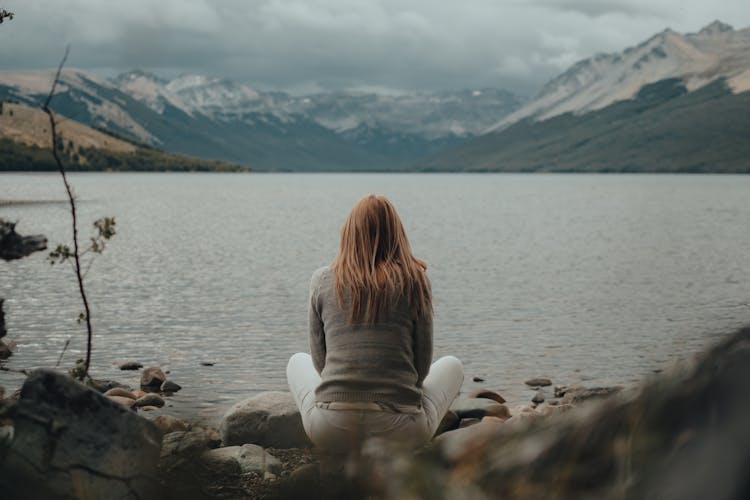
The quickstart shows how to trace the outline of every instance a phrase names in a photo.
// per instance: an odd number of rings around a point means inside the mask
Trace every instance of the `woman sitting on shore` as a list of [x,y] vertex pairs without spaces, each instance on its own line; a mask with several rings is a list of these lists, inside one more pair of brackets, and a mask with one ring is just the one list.
[[404,228],[393,205],[383,196],[368,195],[355,204],[342,228],[339,252],[331,265],[321,268],[313,274],[310,287],[309,321],[311,355],[299,353],[292,356],[287,367],[287,377],[291,392],[300,410],[305,431],[317,447],[336,450],[356,449],[368,437],[379,437],[415,446],[424,445],[432,436],[463,383],[463,369],[459,360],[451,356],[443,357],[432,364],[432,296],[424,262],[413,256]]

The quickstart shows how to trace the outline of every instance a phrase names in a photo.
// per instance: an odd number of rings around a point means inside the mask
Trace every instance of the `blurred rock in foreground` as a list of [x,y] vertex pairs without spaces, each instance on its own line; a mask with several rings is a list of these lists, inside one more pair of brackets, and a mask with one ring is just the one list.
[[750,498],[750,327],[746,327],[700,356],[691,367],[676,368],[645,383],[638,390],[621,393],[548,418],[533,419],[524,425],[497,425],[493,431],[478,434],[478,439],[464,443],[460,450],[450,449],[441,442],[416,460],[401,460],[381,451],[363,455],[361,483],[367,484],[372,493],[382,498],[509,499],[611,499],[739,500]]

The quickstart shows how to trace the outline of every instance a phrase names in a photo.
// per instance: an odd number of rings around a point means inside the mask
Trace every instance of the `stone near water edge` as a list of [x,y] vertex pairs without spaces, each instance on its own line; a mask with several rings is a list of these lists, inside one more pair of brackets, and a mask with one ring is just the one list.
[[542,416],[548,416],[563,413],[575,407],[574,405],[568,404],[563,404],[551,405],[548,403],[541,404],[535,409],[536,413]]
[[135,399],[134,406],[138,407],[153,406],[159,408],[163,407],[165,403],[163,399],[159,395],[151,393],[153,394],[147,394],[140,398],[136,400]]
[[121,363],[118,365],[119,369],[124,371],[129,370],[137,370],[143,367],[143,364],[137,361],[130,360]]
[[104,393],[105,396],[117,396],[122,397],[129,398],[134,400],[137,399],[134,394],[130,391],[123,388],[117,387],[109,390]]
[[552,385],[552,381],[548,378],[534,378],[527,380],[523,383],[528,386],[535,387],[544,387]]
[[214,366],[215,363],[214,362],[202,361],[200,363],[201,366],[211,367],[209,366]]
[[507,408],[503,405],[491,399],[479,398],[471,398],[462,397],[455,399],[449,409],[454,412],[461,418],[480,418],[487,415],[498,416],[502,416],[507,412]]
[[208,450],[202,453],[199,459],[201,464],[211,473],[221,476],[235,476],[241,474],[241,468],[237,459],[241,446],[230,446]]
[[7,334],[7,330],[5,320],[5,315],[3,307],[4,307],[4,299],[0,298],[0,338],[4,338]]
[[13,351],[8,344],[4,343],[6,342],[2,340],[0,340],[0,360],[8,359],[11,355],[12,355]]
[[140,383],[141,387],[151,388],[158,387],[167,380],[166,374],[159,367],[153,366],[151,367],[144,368],[141,374],[141,379]]
[[172,432],[183,431],[187,431],[189,427],[186,422],[175,417],[170,415],[160,415],[155,418],[152,421],[155,425],[161,429],[165,435]]
[[225,445],[257,444],[265,447],[282,448],[302,448],[312,446],[305,433],[299,411],[290,393],[273,391],[262,393],[236,404],[228,410],[221,421],[220,430],[222,441]]
[[483,382],[486,380],[484,378],[476,376],[475,375],[472,379],[473,382],[478,382],[476,383]]
[[545,400],[545,395],[544,391],[540,390],[538,390],[535,394],[532,399],[532,402],[538,404],[543,403]]
[[161,392],[165,392],[172,393],[179,391],[182,387],[176,383],[170,380],[167,380],[161,384],[160,388]]
[[4,458],[0,473],[0,482],[3,486],[3,499],[54,498],[154,498],[157,490],[155,472],[163,434],[155,425],[92,389],[59,372],[42,369],[31,373],[23,384],[20,400],[0,407],[0,420],[12,423],[13,439],[3,452]]
[[131,398],[127,397],[119,396],[114,395],[116,396],[105,396],[109,399],[128,408],[133,408],[135,404],[135,400]]
[[569,385],[555,386],[554,389],[554,395],[556,398],[560,398],[564,396],[569,392],[577,392],[585,390],[584,386],[580,384],[573,384]]
[[448,431],[456,429],[460,425],[461,420],[455,412],[448,410],[442,419],[435,433],[434,437]]
[[144,396],[148,393],[140,389],[136,389],[132,391],[131,392],[135,399],[138,399]]
[[12,223],[4,219],[0,218],[0,259],[5,260],[16,260],[27,256],[35,252],[47,249],[47,239],[43,235],[21,236],[15,230],[16,223]]
[[90,386],[94,389],[101,393],[104,393],[114,388],[123,388],[128,389],[127,385],[111,380],[96,380],[92,379],[90,382]]
[[498,393],[494,391],[485,388],[481,388],[472,391],[466,396],[469,398],[479,398],[490,399],[502,404],[507,401]]
[[160,408],[156,406],[152,406],[148,405],[150,406],[143,406],[139,407],[138,406],[139,410],[147,412],[159,410]]
[[281,478],[280,487],[281,498],[288,499],[295,499],[322,498],[321,489],[321,466],[316,463],[310,463],[299,466],[295,469],[287,476]]
[[241,445],[237,458],[241,468],[242,473],[257,472],[270,472],[274,474],[282,473],[282,465],[281,461],[266,451],[260,446],[252,444]]
[[606,387],[584,388],[577,390],[570,390],[566,391],[560,400],[562,404],[579,404],[586,401],[606,398],[622,391],[622,386],[615,386],[613,387]]

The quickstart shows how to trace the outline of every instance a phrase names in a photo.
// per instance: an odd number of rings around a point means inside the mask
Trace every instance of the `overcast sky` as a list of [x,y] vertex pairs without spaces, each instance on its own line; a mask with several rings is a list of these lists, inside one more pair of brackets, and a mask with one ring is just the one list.
[[680,32],[693,32],[717,18],[742,29],[750,25],[750,0],[230,0],[0,0],[0,7],[16,12],[16,18],[0,25],[0,69],[45,68],[55,66],[66,43],[72,44],[69,65],[108,74],[139,67],[167,77],[182,73],[200,73],[242,81],[263,89],[307,91],[343,88],[417,90],[500,87],[532,95],[547,80],[578,60],[599,52],[621,51],[668,27]]

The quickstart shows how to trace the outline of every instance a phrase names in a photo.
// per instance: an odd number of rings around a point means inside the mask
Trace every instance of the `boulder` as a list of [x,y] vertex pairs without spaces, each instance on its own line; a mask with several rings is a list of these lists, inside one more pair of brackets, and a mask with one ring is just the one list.
[[165,382],[167,378],[164,372],[158,367],[147,367],[142,371],[140,385],[143,387],[153,387],[158,388]]
[[284,392],[265,392],[234,405],[224,416],[221,422],[220,431],[224,445],[258,444],[265,447],[284,448],[293,448],[310,447],[310,442],[305,433],[299,411],[290,393]]
[[502,404],[507,401],[498,393],[494,391],[487,389],[481,388],[483,389],[477,389],[469,393],[467,397],[470,398],[481,398],[490,399]]
[[0,408],[0,420],[12,426],[12,439],[5,449],[0,448],[0,489],[3,493],[3,499],[54,498],[152,498],[156,495],[157,482],[154,474],[159,456],[162,434],[158,427],[119,404],[65,375],[52,370],[40,369],[31,373],[23,385],[19,400]]
[[450,410],[456,413],[461,419],[470,418],[481,418],[485,416],[496,416],[507,419],[510,415],[507,407],[491,399],[481,398],[457,398],[450,407]]

